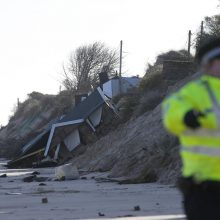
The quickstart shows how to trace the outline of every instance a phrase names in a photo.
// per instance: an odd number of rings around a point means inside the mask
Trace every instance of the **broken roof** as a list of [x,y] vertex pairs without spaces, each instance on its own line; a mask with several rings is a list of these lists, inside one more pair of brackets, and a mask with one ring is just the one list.
[[81,124],[96,110],[101,106],[108,100],[105,96],[99,87],[94,91],[89,96],[76,106],[66,115],[62,119],[58,120],[57,119],[50,122],[45,130],[29,142],[22,148],[22,152],[20,156],[16,160],[16,161],[25,156],[33,153],[42,149],[46,149],[45,154],[46,156],[49,151],[50,147],[58,144],[76,128]]
[[72,121],[80,119],[84,119],[88,118],[88,116],[104,103],[105,103],[105,98],[103,93],[101,89],[99,88],[98,88],[93,92],[85,99],[75,107],[74,107],[72,111],[61,119],[58,123],[66,122],[68,121]]
[[105,103],[107,99],[101,89],[99,87],[93,92],[85,99],[80,103],[68,114],[61,119],[58,123],[54,124],[53,124],[48,140],[44,156],[48,156],[47,155],[51,146],[54,146],[58,144],[66,137],[77,127],[81,124],[96,110]]
[[42,147],[46,145],[48,138],[50,130],[51,129],[47,129],[41,133],[36,137],[26,144],[22,149],[22,155],[24,155],[39,149],[39,146],[43,146]]

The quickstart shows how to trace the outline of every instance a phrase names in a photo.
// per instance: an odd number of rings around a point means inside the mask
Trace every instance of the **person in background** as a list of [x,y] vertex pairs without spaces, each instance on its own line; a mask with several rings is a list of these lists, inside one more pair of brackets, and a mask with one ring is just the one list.
[[163,123],[167,130],[173,134],[179,137],[181,145],[180,153],[182,160],[182,176],[179,181],[178,185],[183,195],[184,201],[184,208],[186,215],[189,220],[220,220],[220,38],[216,38],[201,46],[196,55],[196,59],[199,66],[199,71],[203,74],[199,78],[190,82],[174,94],[164,100],[163,105]]

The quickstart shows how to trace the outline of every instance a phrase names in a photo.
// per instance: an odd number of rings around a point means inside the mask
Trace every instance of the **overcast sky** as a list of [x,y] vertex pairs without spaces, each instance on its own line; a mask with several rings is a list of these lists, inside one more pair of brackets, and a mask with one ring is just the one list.
[[71,51],[79,45],[96,41],[104,41],[107,45],[119,49],[119,41],[124,40],[124,63],[123,70],[126,75],[143,75],[145,67],[147,62],[152,62],[157,54],[164,52],[170,49],[179,49],[186,48],[187,44],[187,33],[190,28],[195,32],[204,16],[216,14],[220,10],[217,6],[218,0],[186,0],[182,1],[178,0],[0,0],[0,78],[1,82],[0,91],[0,124],[6,124],[9,116],[17,99],[25,100],[27,94],[33,91],[55,94],[58,92],[60,84],[60,75],[62,63],[67,59]]

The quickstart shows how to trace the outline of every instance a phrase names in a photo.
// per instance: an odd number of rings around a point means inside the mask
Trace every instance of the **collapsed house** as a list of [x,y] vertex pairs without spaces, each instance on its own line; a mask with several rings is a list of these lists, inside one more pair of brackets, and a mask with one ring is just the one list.
[[44,166],[52,166],[56,165],[57,161],[61,161],[69,159],[73,150],[84,142],[82,138],[83,135],[80,131],[80,127],[85,126],[89,127],[91,132],[96,132],[96,127],[100,124],[102,117],[103,107],[106,106],[111,112],[115,113],[115,107],[111,104],[110,99],[105,96],[102,90],[99,87],[81,102],[72,109],[67,115],[63,116],[58,120],[56,122],[50,123],[44,131],[24,146],[21,151],[22,151],[19,157],[9,162],[8,165],[9,168],[16,167],[25,167],[40,166],[43,161]]
[[45,167],[54,166],[61,164],[70,159],[73,155],[74,150],[81,146],[87,144],[86,138],[90,132],[92,133],[96,132],[96,129],[100,124],[103,118],[103,110],[106,108],[113,116],[118,113],[114,106],[111,102],[111,98],[120,94],[120,92],[125,93],[131,88],[135,87],[139,84],[140,80],[138,77],[121,77],[121,83],[118,77],[115,77],[109,80],[101,81],[101,87],[99,87],[89,94],[84,94],[76,97],[75,103],[76,103],[75,107],[67,114],[63,116],[58,120],[54,120],[46,127],[42,133],[41,133],[28,143],[22,147],[20,156],[8,163],[8,168],[29,167],[39,167],[43,166]]

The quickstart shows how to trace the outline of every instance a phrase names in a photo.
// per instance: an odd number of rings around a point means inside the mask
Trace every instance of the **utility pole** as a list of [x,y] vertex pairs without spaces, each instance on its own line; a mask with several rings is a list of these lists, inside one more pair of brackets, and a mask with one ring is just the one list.
[[202,45],[204,36],[203,37],[204,33],[204,21],[201,21],[200,34],[200,36],[199,34],[197,38],[196,53],[197,53],[198,48]]
[[188,54],[189,58],[190,56],[191,52],[190,54],[191,48],[191,38],[192,34],[191,30],[189,30],[188,35]]
[[123,42],[121,39],[120,44],[120,58],[119,73],[119,91],[121,95],[122,92],[122,52],[123,46]]
[[20,101],[18,97],[17,99],[17,107],[18,109],[20,105]]
[[204,21],[201,21],[201,27],[200,34],[199,43],[199,47],[203,44],[204,36],[203,37],[204,33]]
[[201,28],[200,37],[202,41],[204,30],[204,21],[202,21],[201,24]]

